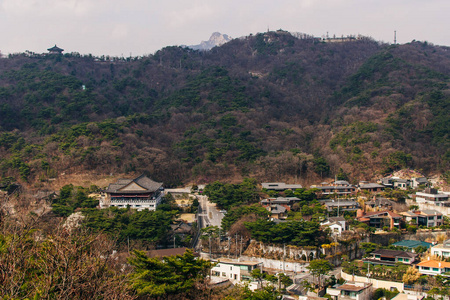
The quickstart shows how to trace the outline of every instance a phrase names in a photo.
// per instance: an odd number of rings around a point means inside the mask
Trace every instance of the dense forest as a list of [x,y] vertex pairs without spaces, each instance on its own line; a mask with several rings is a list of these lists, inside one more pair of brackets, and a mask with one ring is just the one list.
[[349,180],[370,179],[406,167],[420,169],[426,174],[447,172],[450,165],[449,137],[450,117],[450,48],[415,41],[402,45],[388,45],[363,37],[350,42],[328,43],[309,38],[299,39],[282,30],[241,37],[207,52],[178,47],[166,47],[147,57],[132,58],[94,57],[73,52],[62,55],[15,54],[0,60],[0,176],[4,182],[12,178],[26,184],[45,182],[62,174],[78,173],[113,174],[148,172],[153,179],[164,182],[167,187],[190,182],[205,183],[218,180],[239,181],[245,176],[265,180],[297,180],[311,182],[342,172],[349,175]]

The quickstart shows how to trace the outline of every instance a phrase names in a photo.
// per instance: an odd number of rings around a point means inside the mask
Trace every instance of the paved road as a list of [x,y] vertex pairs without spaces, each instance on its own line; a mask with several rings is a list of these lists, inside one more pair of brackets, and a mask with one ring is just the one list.
[[[197,195],[199,202],[199,206],[197,216],[197,222],[199,230],[206,227],[211,226],[216,226],[220,228],[222,219],[225,215],[217,209],[215,204],[210,202],[207,196],[203,195]],[[199,239],[199,235],[197,235],[193,243],[194,248],[199,249],[201,241]]]
[[204,221],[204,227],[211,226],[216,226],[220,228],[222,219],[225,215],[216,208],[216,204],[212,203],[209,201],[207,196],[203,195],[198,195],[199,202],[201,207],[202,207],[202,212],[201,216],[203,217]]

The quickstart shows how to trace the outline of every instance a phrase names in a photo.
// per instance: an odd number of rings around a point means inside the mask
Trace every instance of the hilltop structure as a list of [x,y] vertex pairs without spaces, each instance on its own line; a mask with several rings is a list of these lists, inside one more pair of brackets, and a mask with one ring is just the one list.
[[54,44],[56,45],[52,47],[47,49],[49,52],[49,54],[63,54],[61,53],[65,50],[56,46],[58,45]]

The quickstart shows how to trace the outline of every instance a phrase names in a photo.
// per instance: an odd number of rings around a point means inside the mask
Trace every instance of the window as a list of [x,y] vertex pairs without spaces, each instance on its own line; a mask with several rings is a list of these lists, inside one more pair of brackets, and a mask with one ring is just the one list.
[[423,271],[424,270],[430,270],[430,268],[428,267],[421,267]]
[[212,276],[220,276],[220,272],[216,271],[212,271]]
[[407,257],[406,259],[405,257],[404,262],[409,262],[410,261]]
[[435,272],[439,272],[439,268],[433,268],[432,270]]
[[226,277],[226,273],[224,272],[222,272],[222,277]]
[[397,261],[402,262],[403,262],[403,258],[398,258]]
[[234,279],[237,280],[237,274],[234,274]]

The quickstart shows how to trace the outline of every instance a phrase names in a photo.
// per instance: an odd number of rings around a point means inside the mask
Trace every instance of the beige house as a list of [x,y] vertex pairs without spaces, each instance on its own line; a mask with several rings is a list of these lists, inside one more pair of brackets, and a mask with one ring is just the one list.
[[372,283],[354,282],[347,282],[342,285],[336,285],[331,288],[327,288],[327,293],[331,296],[333,300],[370,300],[372,295]]

